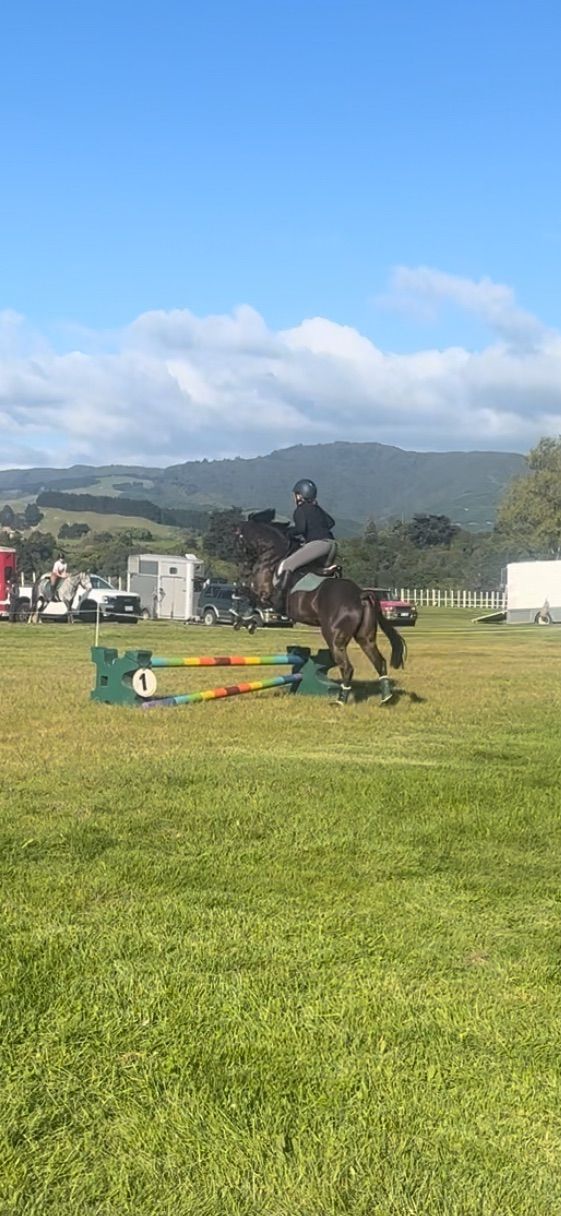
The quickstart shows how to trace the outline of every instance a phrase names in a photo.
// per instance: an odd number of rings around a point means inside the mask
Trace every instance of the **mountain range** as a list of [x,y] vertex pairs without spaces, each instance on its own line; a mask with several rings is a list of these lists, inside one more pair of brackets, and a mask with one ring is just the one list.
[[381,523],[392,519],[409,518],[416,512],[445,514],[464,527],[484,529],[494,522],[497,506],[511,478],[526,471],[526,459],[518,453],[485,451],[457,452],[414,452],[383,444],[338,442],[318,445],[299,445],[254,458],[190,461],[163,468],[118,465],[97,467],[77,465],[64,469],[42,468],[0,471],[0,502],[28,499],[47,489],[121,495],[148,500],[165,507],[274,507],[284,515],[291,511],[291,488],[296,480],[306,475],[318,483],[320,500],[337,519],[340,535],[356,533],[370,517]]

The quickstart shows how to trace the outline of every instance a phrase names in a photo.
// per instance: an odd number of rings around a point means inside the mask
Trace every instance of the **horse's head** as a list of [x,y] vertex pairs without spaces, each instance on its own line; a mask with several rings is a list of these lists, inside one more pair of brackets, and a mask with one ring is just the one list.
[[258,602],[269,602],[272,593],[273,575],[276,567],[288,550],[288,542],[285,525],[270,523],[263,523],[255,519],[251,519],[241,524],[237,531],[236,542],[240,560],[241,576],[252,596]]
[[77,586],[88,592],[92,589],[92,584],[90,576],[87,572],[80,572],[77,576]]

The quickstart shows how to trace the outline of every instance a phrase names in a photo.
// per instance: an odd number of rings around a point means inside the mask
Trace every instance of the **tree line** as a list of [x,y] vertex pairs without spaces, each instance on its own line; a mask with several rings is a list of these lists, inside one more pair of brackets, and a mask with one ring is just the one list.
[[[418,513],[408,521],[393,521],[379,527],[373,519],[367,523],[361,536],[339,541],[339,552],[346,574],[364,586],[494,589],[500,587],[502,570],[509,561],[561,557],[561,439],[542,439],[528,456],[528,473],[512,481],[500,504],[493,531],[473,533],[461,528],[445,515]],[[71,566],[116,577],[125,575],[129,554],[140,549],[173,553],[196,552],[205,560],[209,573],[235,576],[237,565],[235,530],[245,515],[237,508],[204,512],[164,509],[153,506],[156,522],[171,523],[170,517],[184,529],[174,540],[165,541],[143,528],[93,533],[84,523],[65,524],[58,537],[37,530],[14,541],[0,531],[0,544],[16,543],[21,567],[28,578],[34,571],[46,569],[62,539],[70,541]],[[114,514],[131,514],[131,503],[147,518],[147,501],[60,493],[49,490],[25,511],[27,527],[31,526],[28,513],[42,505],[69,506],[69,500],[87,500],[87,509],[99,511],[101,503]],[[0,526],[13,527],[7,518],[0,512]]]
[[76,494],[53,490],[48,490],[39,494],[36,501],[38,507],[49,507],[64,510],[73,513],[82,512],[143,518],[158,524],[175,527],[204,528],[209,512],[188,508],[163,508],[148,500],[104,495],[92,495],[85,493]]

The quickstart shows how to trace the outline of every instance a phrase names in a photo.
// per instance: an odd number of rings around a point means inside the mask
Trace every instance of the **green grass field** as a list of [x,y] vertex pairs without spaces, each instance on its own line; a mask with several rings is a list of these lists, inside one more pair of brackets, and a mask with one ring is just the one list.
[[[90,628],[1,626],[2,704],[0,1187],[1,1216],[507,1216],[557,1216],[561,1210],[561,848],[559,731],[561,711],[561,630],[476,627],[462,613],[424,613],[416,629],[405,632],[410,658],[400,683],[406,694],[386,710],[374,699],[346,710],[277,692],[149,714],[91,704]],[[163,654],[273,651],[310,637],[302,630],[243,639],[229,631],[151,624],[107,629],[101,640],[119,647],[145,645]],[[159,691],[215,685],[229,673],[163,671]]]
[[[71,511],[66,508],[42,507],[43,518],[38,526],[38,530],[52,533],[56,538],[63,524],[83,523],[89,527],[91,533],[117,532],[138,529],[150,531],[155,538],[167,543],[175,541],[183,535],[182,529],[160,524],[138,516],[127,516],[116,514],[105,514],[81,510]],[[125,484],[128,478],[99,478],[98,484],[84,488],[83,492],[92,495],[105,495],[118,497],[118,493],[114,488],[114,482]],[[35,501],[36,494],[19,497],[9,497],[5,500],[16,513],[23,513],[28,503]],[[144,490],[132,484],[130,497],[149,497],[149,489]],[[66,540],[64,544],[69,553],[76,547],[76,542]],[[71,493],[81,493],[80,489],[73,489]],[[26,535],[33,530],[28,529]]]
[[39,529],[44,532],[50,532],[56,537],[64,524],[81,523],[88,525],[92,533],[116,532],[134,529],[144,529],[150,531],[154,537],[170,540],[175,539],[182,534],[180,530],[167,525],[163,525],[135,516],[129,516],[114,514],[103,514],[86,511],[71,512],[62,509],[47,507],[43,509],[44,518],[39,525]]

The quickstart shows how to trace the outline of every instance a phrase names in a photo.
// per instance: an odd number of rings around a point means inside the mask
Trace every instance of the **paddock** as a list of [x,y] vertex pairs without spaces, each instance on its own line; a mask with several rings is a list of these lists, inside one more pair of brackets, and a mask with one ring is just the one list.
[[[558,740],[561,705],[561,633],[548,629],[483,630],[458,609],[420,613],[395,702],[383,712],[368,698],[340,712],[325,700],[268,691],[191,713],[147,714],[114,709],[90,702],[92,630],[34,630],[0,625],[3,712],[0,745],[4,793],[1,822],[3,1067],[1,1071],[2,1199],[6,1210],[56,1215],[77,1209],[120,1213],[341,1213],[366,1216],[513,1212],[525,1216],[559,1211],[560,1105],[559,873],[561,865]],[[156,654],[186,654],[190,630],[164,623],[138,624],[133,643]],[[275,646],[319,646],[313,630],[275,634]],[[208,650],[228,653],[233,633],[215,629]],[[107,625],[102,645],[122,649],[123,630]],[[365,660],[355,651],[358,684],[374,682]],[[173,691],[177,670],[158,672],[162,692]],[[217,673],[201,667],[196,680],[210,690]],[[243,639],[248,656],[264,648],[260,637]],[[201,631],[193,630],[193,652],[201,649]]]

